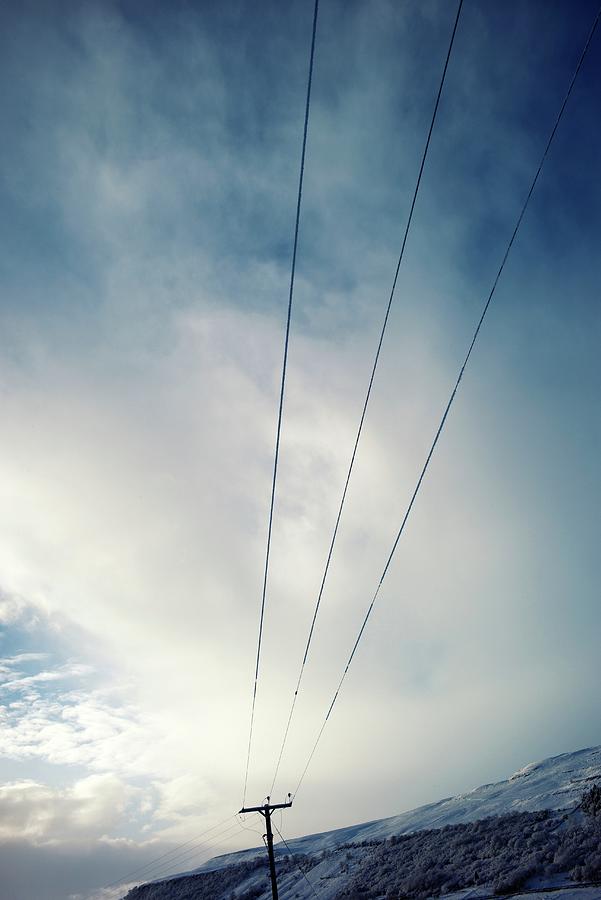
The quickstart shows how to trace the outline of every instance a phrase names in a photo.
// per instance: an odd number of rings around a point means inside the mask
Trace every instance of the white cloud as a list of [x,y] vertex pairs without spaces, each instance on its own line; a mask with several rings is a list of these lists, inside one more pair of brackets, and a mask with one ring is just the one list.
[[[83,664],[72,663],[64,665],[57,669],[49,671],[43,671],[30,675],[22,675],[15,673],[20,677],[7,678],[0,686],[0,690],[15,692],[21,690],[27,686],[84,676],[89,674],[94,670],[91,666]],[[27,654],[27,661],[41,658],[45,654]],[[1,667],[2,663],[0,661],[0,672],[2,671]],[[6,669],[9,674],[11,669]]]
[[25,682],[21,687],[23,698],[6,704],[1,711],[2,730],[0,737],[0,753],[11,759],[37,758],[59,765],[84,765],[96,770],[135,774],[146,774],[153,771],[148,759],[148,741],[152,747],[153,729],[149,723],[144,723],[140,713],[133,706],[119,706],[114,695],[101,690],[79,691],[34,691]]
[[28,606],[27,602],[22,599],[4,592],[0,588],[0,625],[5,626],[13,624],[22,620],[24,613]]
[[0,785],[0,840],[4,841],[24,838],[38,842],[80,840],[98,837],[120,825],[135,794],[134,790],[115,776],[105,773],[86,777],[75,782],[71,787],[61,790],[28,780]]

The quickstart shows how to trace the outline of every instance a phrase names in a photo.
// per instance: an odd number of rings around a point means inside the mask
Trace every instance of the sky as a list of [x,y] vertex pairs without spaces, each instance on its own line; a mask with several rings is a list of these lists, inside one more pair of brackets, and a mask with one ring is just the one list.
[[[152,875],[193,867],[218,851],[260,845],[260,824],[235,818],[242,796],[257,637],[313,7],[312,2],[25,2],[0,11],[1,200],[0,205],[0,864],[8,900],[111,900],[132,872],[185,840],[189,854],[148,871]],[[279,826],[288,837],[391,815],[507,776],[532,760],[601,743],[598,649],[600,382],[600,33],[596,34],[544,167],[415,507],[340,695],[298,796]],[[270,571],[247,802],[261,803],[270,786],[327,552],[456,9],[442,0],[320,0]],[[281,800],[297,783],[380,575],[594,17],[595,2],[465,0],[316,631],[274,797]]]

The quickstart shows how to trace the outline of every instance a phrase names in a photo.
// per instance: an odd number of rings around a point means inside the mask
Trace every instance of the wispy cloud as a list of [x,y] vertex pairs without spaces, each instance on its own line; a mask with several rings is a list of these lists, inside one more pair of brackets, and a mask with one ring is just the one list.
[[[0,686],[0,690],[15,692],[20,691],[32,685],[83,677],[93,672],[93,667],[85,664],[75,663],[70,663],[53,670],[44,670],[31,675],[25,675],[20,672],[16,672],[9,666],[5,667],[6,677]],[[23,654],[20,662],[45,658],[48,654]],[[3,661],[0,661],[0,673],[3,673]]]

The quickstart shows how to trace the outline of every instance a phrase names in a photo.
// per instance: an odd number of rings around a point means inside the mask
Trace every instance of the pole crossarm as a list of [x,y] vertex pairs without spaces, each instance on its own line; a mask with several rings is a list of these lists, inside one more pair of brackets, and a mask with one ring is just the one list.
[[271,812],[272,810],[288,808],[292,806],[292,801],[279,804],[271,804],[267,803],[260,806],[252,807],[243,807],[239,812],[239,814],[255,812],[259,812],[260,814],[265,815],[267,811]]

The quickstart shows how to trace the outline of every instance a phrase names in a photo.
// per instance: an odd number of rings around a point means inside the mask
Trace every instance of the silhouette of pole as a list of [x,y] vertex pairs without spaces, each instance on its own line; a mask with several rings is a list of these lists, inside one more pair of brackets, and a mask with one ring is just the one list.
[[238,812],[241,814],[245,813],[258,812],[265,818],[266,824],[266,834],[271,884],[273,900],[278,900],[277,876],[276,874],[274,850],[273,845],[273,833],[271,823],[271,812],[276,809],[282,809],[292,807],[292,800],[285,803],[277,804],[270,804],[268,796],[264,805],[255,807],[244,807]]

